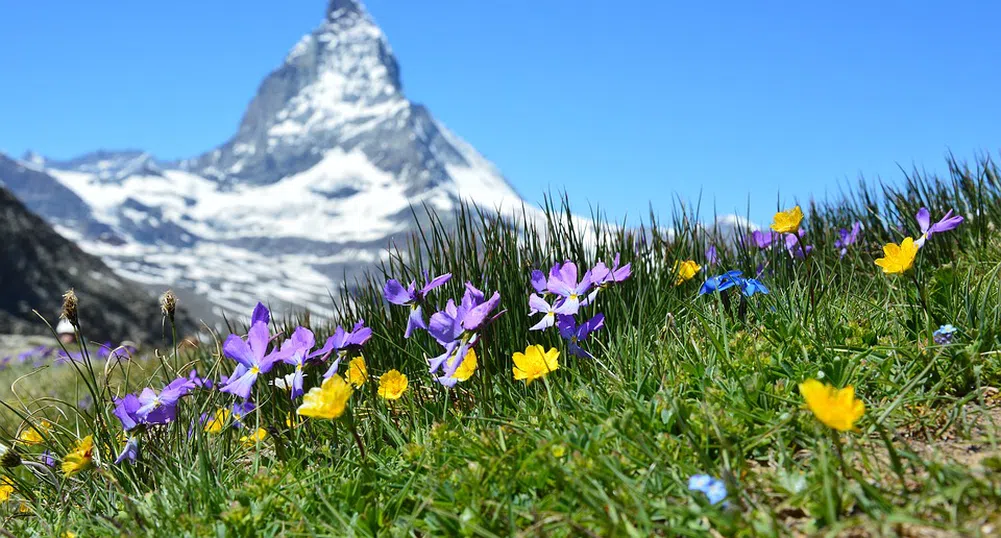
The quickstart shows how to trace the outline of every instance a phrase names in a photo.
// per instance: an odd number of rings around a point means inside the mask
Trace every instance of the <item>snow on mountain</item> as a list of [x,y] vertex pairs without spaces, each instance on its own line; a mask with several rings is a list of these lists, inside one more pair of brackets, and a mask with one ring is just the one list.
[[490,210],[521,211],[522,199],[488,160],[433,118],[426,108],[405,98],[398,65],[383,33],[357,0],[330,0],[323,22],[294,46],[281,66],[265,77],[232,138],[213,150],[180,162],[161,162],[142,150],[100,151],[58,162],[31,153],[23,161],[0,160],[0,177],[18,196],[31,195],[28,205],[88,252],[99,256],[119,274],[148,284],[189,289],[212,302],[219,311],[244,311],[259,299],[308,308],[321,315],[329,310],[329,294],[336,294],[340,282],[353,277],[382,257],[391,238],[415,229],[410,207],[425,205],[448,213],[464,198]]

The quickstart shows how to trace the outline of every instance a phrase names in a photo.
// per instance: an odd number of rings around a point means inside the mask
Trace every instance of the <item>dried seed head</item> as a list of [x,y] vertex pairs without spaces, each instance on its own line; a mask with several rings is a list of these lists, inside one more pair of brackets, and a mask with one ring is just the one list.
[[15,449],[6,447],[5,445],[0,444],[0,467],[7,468],[14,468],[21,464],[21,459],[19,454]]
[[73,289],[72,288],[63,295],[63,303],[61,315],[61,318],[70,322],[74,327],[79,328],[78,305],[78,299]]
[[167,317],[171,323],[173,323],[177,304],[177,296],[172,290],[168,289],[160,298],[160,305],[163,315]]

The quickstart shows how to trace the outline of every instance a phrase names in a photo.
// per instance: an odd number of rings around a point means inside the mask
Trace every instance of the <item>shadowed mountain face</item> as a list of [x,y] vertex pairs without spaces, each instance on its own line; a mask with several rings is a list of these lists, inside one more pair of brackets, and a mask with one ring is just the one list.
[[258,300],[324,313],[345,276],[352,277],[382,259],[391,240],[416,229],[411,207],[426,205],[447,216],[463,198],[488,209],[520,210],[522,200],[490,162],[433,118],[426,107],[410,101],[403,93],[401,71],[387,40],[363,6],[355,0],[331,0],[320,24],[296,43],[280,66],[265,77],[233,136],[218,147],[193,158],[174,163],[160,161],[141,151],[96,151],[70,160],[54,161],[32,154],[19,161],[0,159],[0,180],[65,236],[77,241],[84,250],[100,257],[119,274],[144,283],[185,289],[212,302],[215,313],[248,311]]
[[31,310],[36,310],[55,326],[62,304],[62,293],[73,287],[79,297],[81,326],[85,336],[91,340],[117,342],[127,340],[160,342],[162,333],[160,311],[157,298],[139,286],[116,275],[99,259],[86,253],[70,241],[61,236],[39,217],[32,213],[5,188],[0,186],[0,256],[3,261],[0,265],[0,333],[49,334],[49,329]]

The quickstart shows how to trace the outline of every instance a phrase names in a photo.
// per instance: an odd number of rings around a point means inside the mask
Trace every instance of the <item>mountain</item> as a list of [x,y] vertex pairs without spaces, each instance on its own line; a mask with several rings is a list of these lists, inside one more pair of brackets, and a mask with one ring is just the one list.
[[404,94],[400,68],[385,37],[361,4],[354,0],[331,0],[320,25],[296,44],[279,67],[265,77],[231,139],[199,156],[176,162],[162,161],[140,150],[99,151],[61,162],[32,154],[19,161],[0,158],[0,180],[59,231],[105,261],[120,275],[148,284],[173,286],[209,300],[217,311],[246,312],[258,299],[327,313],[330,293],[336,293],[340,283],[381,259],[390,240],[416,229],[411,207],[429,206],[446,215],[464,198],[487,209],[519,210],[523,201],[493,164],[435,119],[425,106],[410,101]]
[[[86,253],[58,234],[0,184],[0,253],[4,262],[0,265],[0,333],[49,334],[49,330],[31,310],[37,310],[51,323],[55,324],[62,305],[62,295],[68,288],[74,288],[79,298],[81,328],[88,339],[100,341],[159,341],[163,335],[162,319],[157,297],[137,285],[116,275],[99,259]],[[186,321],[182,331],[187,333],[190,326]],[[178,319],[188,318],[182,311]]]

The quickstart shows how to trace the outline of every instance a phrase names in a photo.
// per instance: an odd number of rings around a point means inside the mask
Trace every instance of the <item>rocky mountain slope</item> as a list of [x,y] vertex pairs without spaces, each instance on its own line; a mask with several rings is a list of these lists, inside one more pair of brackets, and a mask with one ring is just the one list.
[[163,162],[142,151],[101,151],[59,162],[31,154],[18,161],[0,158],[0,178],[33,209],[88,252],[99,256],[120,274],[141,282],[186,289],[211,301],[218,311],[242,311],[261,300],[324,312],[339,284],[383,257],[391,239],[415,229],[411,208],[426,205],[446,214],[465,198],[487,209],[520,210],[522,200],[490,162],[437,121],[425,107],[405,97],[399,66],[384,35],[360,3],[354,0],[330,0],[322,23],[293,47],[282,65],[265,77],[231,140],[199,156],[178,162]]
[[160,342],[163,333],[157,297],[141,287],[114,274],[101,260],[84,252],[72,242],[62,237],[38,216],[32,213],[0,184],[0,257],[3,261],[0,265],[0,333],[49,334],[49,329],[31,310],[36,310],[55,326],[62,304],[62,295],[68,288],[74,288],[79,298],[81,326],[87,338],[99,341],[111,340],[117,342],[124,340]]

